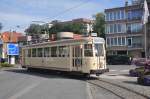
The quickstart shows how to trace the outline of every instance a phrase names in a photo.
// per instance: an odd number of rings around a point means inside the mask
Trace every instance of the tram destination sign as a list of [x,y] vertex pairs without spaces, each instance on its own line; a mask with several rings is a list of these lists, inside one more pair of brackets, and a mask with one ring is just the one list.
[[10,43],[8,44],[7,45],[7,55],[19,55],[19,48],[18,44]]

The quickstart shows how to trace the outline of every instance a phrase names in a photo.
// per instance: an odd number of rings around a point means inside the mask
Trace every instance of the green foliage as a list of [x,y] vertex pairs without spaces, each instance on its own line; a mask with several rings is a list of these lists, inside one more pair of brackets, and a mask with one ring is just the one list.
[[55,34],[59,32],[73,32],[78,34],[82,34],[83,33],[84,25],[80,23],[68,23],[62,24],[64,23],[55,22],[53,26],[50,28],[43,26],[45,25],[31,24],[25,31],[27,35],[29,35],[34,36],[32,35],[37,35],[41,34],[45,31],[46,31],[50,34]]
[[105,38],[105,17],[103,13],[98,13],[95,15],[94,16],[95,19],[93,27],[93,32],[97,33],[99,37],[101,37]]
[[35,24],[31,24],[25,31],[27,35],[37,35],[41,34],[45,27],[41,25]]
[[84,25],[79,23],[67,23],[65,24],[58,23],[54,24],[49,30],[49,33],[54,34],[60,32],[73,32],[77,34],[82,34],[83,33]]
[[13,67],[15,65],[9,64],[5,62],[6,63],[0,63],[0,66],[3,67]]
[[125,64],[130,64],[131,63],[130,58],[129,56],[125,55],[108,55],[107,58],[107,63],[110,64],[114,65]]

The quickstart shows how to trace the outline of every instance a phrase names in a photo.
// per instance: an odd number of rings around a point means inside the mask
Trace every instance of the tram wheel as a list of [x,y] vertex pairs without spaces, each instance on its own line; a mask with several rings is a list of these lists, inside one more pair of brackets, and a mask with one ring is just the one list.
[[82,75],[86,78],[90,78],[90,74],[89,73],[85,73]]

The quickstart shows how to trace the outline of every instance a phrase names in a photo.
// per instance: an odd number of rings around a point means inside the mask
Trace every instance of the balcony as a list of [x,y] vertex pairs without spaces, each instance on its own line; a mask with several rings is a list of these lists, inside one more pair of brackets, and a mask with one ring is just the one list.
[[139,49],[143,49],[143,45],[140,43],[132,43],[132,46],[128,46],[129,51],[130,50]]
[[141,36],[143,34],[143,30],[136,31],[128,30],[127,29],[127,34],[130,36]]
[[130,21],[141,21],[142,19],[142,17],[128,17],[127,20]]

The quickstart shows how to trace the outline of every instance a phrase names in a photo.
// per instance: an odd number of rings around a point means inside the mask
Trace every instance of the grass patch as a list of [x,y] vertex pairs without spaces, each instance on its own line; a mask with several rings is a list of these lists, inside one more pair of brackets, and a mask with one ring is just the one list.
[[3,67],[13,67],[15,65],[9,64],[6,62],[4,63],[0,63],[0,65],[1,69]]

